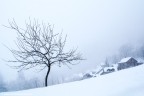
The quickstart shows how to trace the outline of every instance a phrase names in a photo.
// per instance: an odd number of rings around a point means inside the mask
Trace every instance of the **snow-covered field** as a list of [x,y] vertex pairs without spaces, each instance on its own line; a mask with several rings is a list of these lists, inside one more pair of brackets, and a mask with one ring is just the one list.
[[61,84],[47,87],[48,88],[40,88],[27,90],[15,92],[12,92],[0,93],[0,96],[144,96],[144,63],[143,65],[119,71],[105,75],[94,78],[88,79],[82,81],[78,81],[70,83]]

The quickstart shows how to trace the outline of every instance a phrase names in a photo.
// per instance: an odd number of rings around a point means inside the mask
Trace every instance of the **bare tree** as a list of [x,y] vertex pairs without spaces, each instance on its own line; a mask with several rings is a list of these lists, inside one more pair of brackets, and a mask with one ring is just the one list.
[[83,60],[81,54],[77,53],[77,50],[75,49],[70,50],[67,52],[64,51],[64,49],[66,41],[66,35],[63,39],[62,34],[57,33],[57,34],[54,33],[53,28],[50,24],[48,24],[42,23],[42,24],[35,20],[32,23],[30,19],[30,23],[26,23],[26,28],[24,29],[20,28],[16,23],[14,20],[11,22],[9,22],[10,26],[9,28],[14,30],[18,33],[17,41],[16,45],[17,43],[18,50],[10,49],[10,50],[13,54],[15,58],[16,59],[9,62],[18,62],[19,65],[13,67],[17,68],[21,70],[25,70],[36,67],[36,66],[40,66],[42,68],[39,70],[47,69],[47,72],[45,78],[45,86],[49,85],[48,84],[48,76],[53,65],[57,65],[62,66],[60,65],[65,65],[69,66],[69,64],[73,65],[74,64],[78,61]]
[[109,61],[108,57],[106,57],[105,62],[105,67],[109,67],[110,65],[109,66]]

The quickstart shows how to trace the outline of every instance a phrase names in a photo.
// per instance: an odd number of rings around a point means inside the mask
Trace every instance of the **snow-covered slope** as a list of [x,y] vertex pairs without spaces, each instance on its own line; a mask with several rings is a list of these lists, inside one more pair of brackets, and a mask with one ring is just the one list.
[[27,90],[23,91],[13,92],[1,93],[0,96],[144,96],[144,64],[139,66],[123,70],[105,75],[94,78],[88,79],[82,81],[78,81],[70,83],[61,84],[47,87],[48,88],[40,88]]

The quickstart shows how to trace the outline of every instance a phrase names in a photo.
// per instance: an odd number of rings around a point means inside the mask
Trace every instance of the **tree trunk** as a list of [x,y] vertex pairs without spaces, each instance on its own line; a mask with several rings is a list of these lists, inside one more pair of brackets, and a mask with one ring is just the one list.
[[49,85],[48,84],[48,76],[50,72],[51,67],[48,67],[48,68],[45,79],[45,86]]

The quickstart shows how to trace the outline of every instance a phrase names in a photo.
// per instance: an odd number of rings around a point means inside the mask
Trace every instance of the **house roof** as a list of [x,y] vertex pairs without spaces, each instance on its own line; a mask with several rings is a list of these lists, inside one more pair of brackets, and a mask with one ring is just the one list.
[[128,58],[124,58],[119,62],[117,63],[125,63],[131,59],[133,57],[126,57]]

